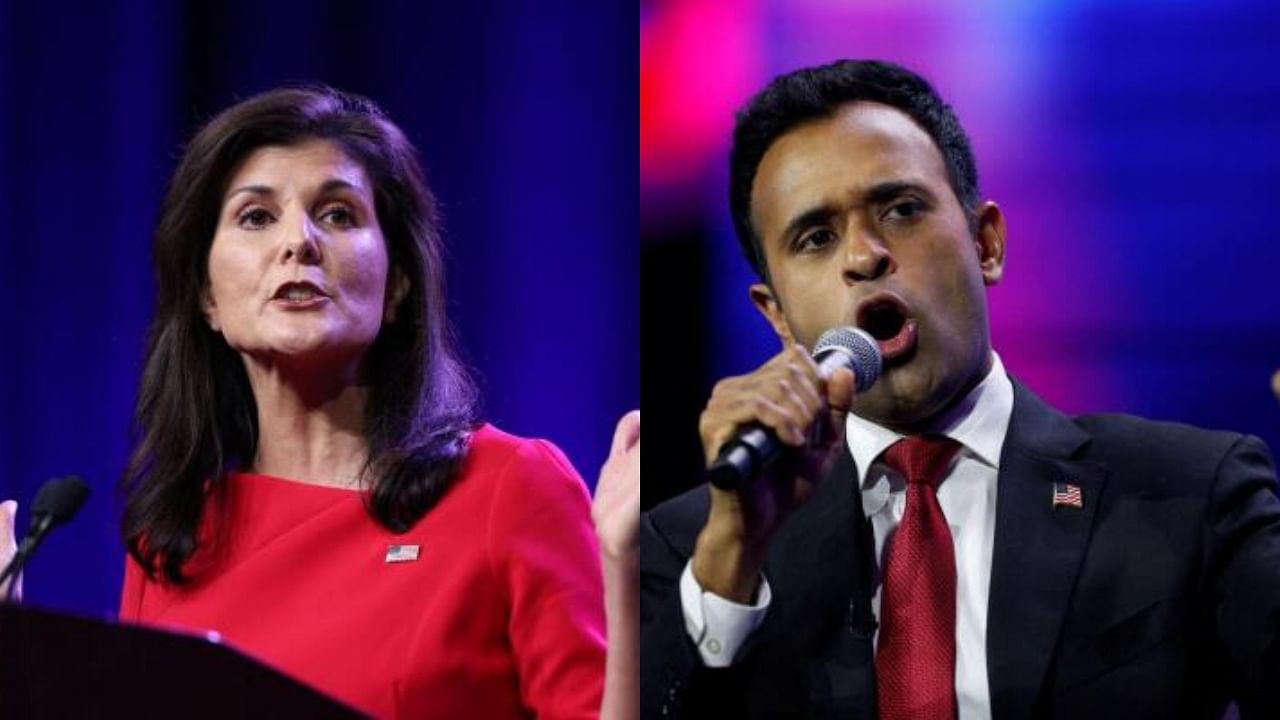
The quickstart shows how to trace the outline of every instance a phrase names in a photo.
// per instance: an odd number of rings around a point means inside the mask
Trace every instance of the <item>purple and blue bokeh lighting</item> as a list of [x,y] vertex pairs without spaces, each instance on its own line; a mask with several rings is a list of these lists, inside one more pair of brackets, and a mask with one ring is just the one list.
[[694,481],[697,462],[696,418],[715,379],[753,368],[778,350],[775,337],[747,300],[746,287],[755,278],[740,257],[727,212],[727,151],[734,110],[778,73],[847,57],[888,59],[922,72],[954,107],[975,144],[983,196],[1000,203],[1009,225],[1005,279],[989,293],[994,343],[1010,372],[1065,412],[1124,412],[1258,434],[1274,448],[1280,445],[1280,409],[1267,387],[1280,358],[1280,231],[1270,222],[1280,187],[1280,84],[1269,70],[1280,60],[1280,11],[1262,2],[839,2],[812,0],[646,2],[641,13],[641,228],[646,300],[646,375],[657,344],[682,340],[679,361],[656,361],[671,390],[649,396],[651,424],[677,452],[674,460],[652,455],[644,493],[646,506]]

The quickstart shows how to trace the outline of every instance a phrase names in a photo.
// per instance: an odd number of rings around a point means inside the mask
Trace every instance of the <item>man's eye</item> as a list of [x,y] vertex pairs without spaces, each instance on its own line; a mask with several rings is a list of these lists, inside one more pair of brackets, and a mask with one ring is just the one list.
[[248,229],[259,229],[265,227],[273,221],[274,219],[270,212],[262,208],[252,208],[244,211],[237,217],[237,222],[240,227]]
[[882,220],[910,220],[915,218],[923,212],[925,208],[923,203],[918,200],[910,199],[894,203],[886,210],[882,216]]
[[797,240],[795,244],[796,250],[801,252],[818,250],[831,244],[838,239],[834,232],[827,228],[818,228],[802,234]]

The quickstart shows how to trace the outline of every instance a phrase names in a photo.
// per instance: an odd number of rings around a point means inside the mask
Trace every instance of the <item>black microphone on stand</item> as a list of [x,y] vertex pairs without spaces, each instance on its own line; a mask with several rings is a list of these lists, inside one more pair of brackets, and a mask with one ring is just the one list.
[[39,544],[51,529],[70,520],[82,506],[89,492],[89,486],[78,476],[67,476],[47,481],[38,491],[32,503],[32,523],[12,559],[0,575],[0,586],[6,579],[15,578],[6,595],[6,601],[12,600],[16,584],[16,576]]
[[[753,423],[741,429],[722,448],[718,457],[708,469],[708,481],[721,490],[736,490],[785,452],[789,447],[781,442],[773,430]],[[856,327],[844,326],[829,329],[820,336],[812,354],[818,365],[819,374],[826,379],[839,368],[847,367],[855,374],[856,392],[863,392],[878,380],[882,365],[882,358],[875,340],[866,332]]]

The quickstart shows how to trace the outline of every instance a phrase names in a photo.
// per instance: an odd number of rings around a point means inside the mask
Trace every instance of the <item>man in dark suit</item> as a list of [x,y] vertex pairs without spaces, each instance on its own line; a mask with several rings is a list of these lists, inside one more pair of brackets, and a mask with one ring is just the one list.
[[[1092,718],[1217,718],[1234,699],[1245,716],[1280,717],[1280,506],[1268,451],[1258,439],[1121,416],[1064,417],[1007,375],[989,340],[985,287],[999,282],[1004,266],[1005,224],[997,205],[979,201],[976,167],[967,138],[956,117],[922,78],[890,63],[848,61],[782,75],[739,114],[731,160],[731,208],[740,242],[762,281],[750,287],[751,298],[782,341],[785,349],[754,372],[717,383],[699,424],[708,464],[740,427],[757,423],[794,450],[736,492],[701,486],[642,516],[642,713],[643,717]],[[875,337],[885,361],[880,381],[860,394],[848,369],[823,377],[807,352],[825,329],[856,324]]]

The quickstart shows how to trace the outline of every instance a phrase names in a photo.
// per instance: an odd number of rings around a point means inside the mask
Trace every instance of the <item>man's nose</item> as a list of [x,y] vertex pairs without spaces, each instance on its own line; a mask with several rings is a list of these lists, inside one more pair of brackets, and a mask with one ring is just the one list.
[[896,266],[889,249],[882,238],[855,223],[851,223],[846,232],[846,237],[843,244],[843,273],[846,283],[863,282],[876,279],[892,272]]

